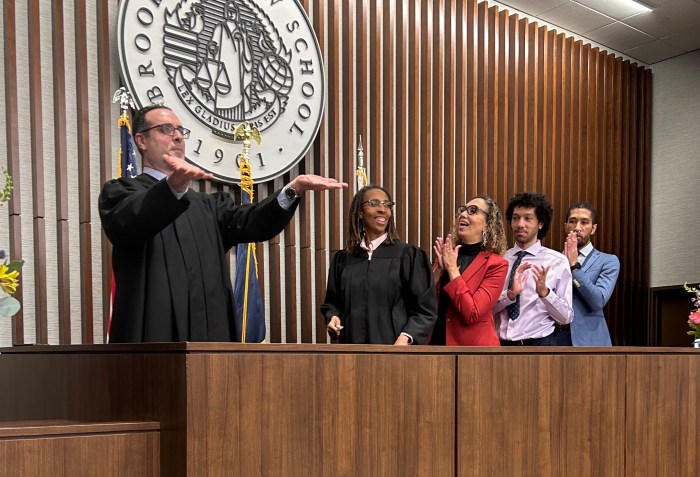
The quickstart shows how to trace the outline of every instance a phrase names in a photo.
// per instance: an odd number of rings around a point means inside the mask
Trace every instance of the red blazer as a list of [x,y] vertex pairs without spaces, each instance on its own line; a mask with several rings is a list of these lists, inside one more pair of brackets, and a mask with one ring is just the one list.
[[[500,346],[500,342],[496,333],[492,310],[499,298],[504,286],[509,266],[507,260],[497,254],[490,251],[481,251],[460,277],[451,281],[445,285],[444,290],[450,300],[446,318],[446,344],[464,346]],[[436,287],[440,299],[440,282]]]

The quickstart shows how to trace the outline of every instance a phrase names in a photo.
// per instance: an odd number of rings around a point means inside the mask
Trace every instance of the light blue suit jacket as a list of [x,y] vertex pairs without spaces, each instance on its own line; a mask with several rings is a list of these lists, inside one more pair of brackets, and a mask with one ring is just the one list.
[[611,346],[610,334],[603,313],[603,309],[613,293],[620,270],[620,263],[617,256],[601,252],[594,248],[584,263],[581,269],[573,271],[573,300],[574,318],[571,324],[571,333],[573,346]]

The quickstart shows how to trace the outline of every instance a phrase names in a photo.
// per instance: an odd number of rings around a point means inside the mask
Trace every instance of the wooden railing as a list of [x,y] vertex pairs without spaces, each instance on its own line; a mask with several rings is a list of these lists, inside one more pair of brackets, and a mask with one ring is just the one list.
[[328,345],[248,345],[181,343],[173,344],[13,348],[0,353],[0,421],[43,419],[160,423],[160,470],[166,476],[290,475],[459,476],[529,475],[546,476],[691,476],[700,471],[695,432],[700,424],[700,353],[690,348],[467,348]]

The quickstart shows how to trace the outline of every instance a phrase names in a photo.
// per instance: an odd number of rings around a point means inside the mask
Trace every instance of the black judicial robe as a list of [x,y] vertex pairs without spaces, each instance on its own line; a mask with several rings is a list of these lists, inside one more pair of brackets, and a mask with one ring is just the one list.
[[228,193],[204,194],[191,189],[179,200],[174,196],[165,180],[160,181],[145,173],[134,178],[122,178],[109,181],[104,186],[99,198],[99,211],[105,233],[113,245],[113,267],[116,286],[110,334],[110,343],[125,342],[234,341],[239,334],[235,328],[233,290],[225,253],[238,243],[267,241],[281,232],[294,214],[298,200],[288,211],[281,208],[275,194],[256,204],[236,205]]
[[329,270],[326,297],[321,309],[327,324],[334,315],[340,317],[342,326],[340,341],[344,343],[367,344],[393,344],[402,331],[412,336],[415,344],[426,344],[437,318],[437,302],[431,267],[425,252],[416,246],[397,241],[392,244],[383,243],[373,252],[372,259],[368,261],[368,253],[363,249],[356,255],[351,255],[345,249],[336,254]]

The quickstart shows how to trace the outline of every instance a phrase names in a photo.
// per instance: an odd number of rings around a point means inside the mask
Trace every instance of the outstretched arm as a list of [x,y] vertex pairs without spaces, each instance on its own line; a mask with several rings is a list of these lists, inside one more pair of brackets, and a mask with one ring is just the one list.
[[192,180],[206,179],[209,180],[213,178],[213,175],[204,171],[198,167],[182,159],[165,154],[163,154],[163,161],[170,167],[172,172],[168,175],[167,182],[178,193],[186,192]]
[[344,182],[340,182],[336,179],[332,178],[328,178],[316,175],[308,174],[298,176],[292,180],[289,184],[297,193],[301,194],[309,190],[316,191],[343,189],[348,187],[348,184]]

